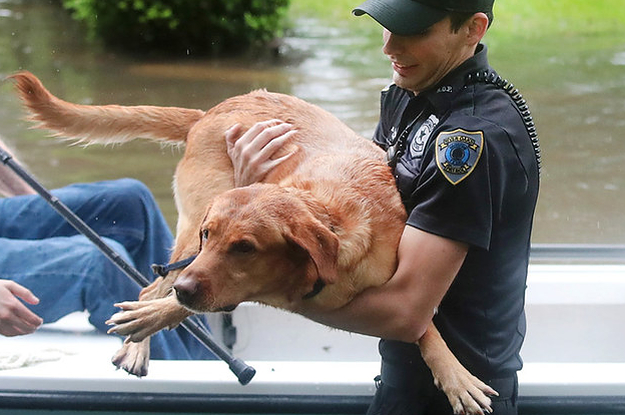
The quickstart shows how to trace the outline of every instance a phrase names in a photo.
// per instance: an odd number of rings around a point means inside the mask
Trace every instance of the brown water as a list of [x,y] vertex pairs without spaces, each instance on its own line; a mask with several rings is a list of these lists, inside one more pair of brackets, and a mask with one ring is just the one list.
[[[71,20],[64,11],[46,1],[21,1],[0,0],[0,76],[22,69],[35,73],[54,94],[69,101],[89,104],[164,105],[206,109],[227,97],[260,88],[297,95],[332,112],[364,136],[370,136],[377,120],[380,89],[389,81],[389,67],[379,50],[380,42],[376,32],[355,33],[332,22],[298,19],[296,33],[286,39],[278,58],[202,60],[183,55],[166,61],[126,56],[108,51],[85,39],[83,29]],[[515,82],[529,102],[538,125],[543,151],[543,180],[535,224],[534,243],[580,243],[625,244],[625,140],[622,133],[625,125],[625,43],[603,48],[584,48],[576,42],[559,39],[560,44],[547,56],[536,56],[529,45],[519,45],[518,49],[500,48],[494,40],[491,46],[491,62],[501,74]],[[118,147],[73,147],[46,137],[42,131],[30,130],[9,82],[0,83],[0,134],[13,146],[30,169],[46,186],[55,187],[73,182],[129,177],[139,178],[151,187],[172,226],[176,216],[171,194],[171,178],[181,150],[141,141]]]

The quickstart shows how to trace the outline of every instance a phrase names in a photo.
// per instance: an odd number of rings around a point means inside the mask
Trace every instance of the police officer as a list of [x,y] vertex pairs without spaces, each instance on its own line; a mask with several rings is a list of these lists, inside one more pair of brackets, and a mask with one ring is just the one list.
[[[379,349],[382,359],[381,381],[368,414],[445,414],[453,412],[444,394],[435,387],[431,374],[420,355],[418,342],[432,319],[453,353],[467,369],[498,391],[499,396],[493,397],[492,408],[496,414],[517,414],[517,372],[523,366],[519,353],[525,332],[524,298],[533,216],[538,193],[539,171],[538,143],[529,111],[520,94],[489,67],[486,46],[480,43],[493,18],[493,0],[368,0],[353,11],[357,15],[368,14],[383,26],[384,52],[391,60],[394,83],[381,94],[381,117],[373,139],[387,152],[389,164],[393,165],[398,188],[409,215],[398,251],[399,267],[387,285],[367,290],[340,311],[308,316],[331,326],[381,337]],[[234,144],[240,133],[235,126],[225,135],[240,185],[260,179],[272,166],[273,144],[282,142],[292,132],[289,125],[273,120],[255,125]]]

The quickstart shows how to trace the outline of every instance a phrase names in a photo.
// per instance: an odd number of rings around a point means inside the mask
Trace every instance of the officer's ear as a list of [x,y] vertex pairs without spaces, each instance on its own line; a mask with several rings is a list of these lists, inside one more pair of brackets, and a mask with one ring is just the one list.
[[477,45],[485,35],[489,25],[489,17],[484,13],[480,12],[476,13],[465,23],[469,42]]

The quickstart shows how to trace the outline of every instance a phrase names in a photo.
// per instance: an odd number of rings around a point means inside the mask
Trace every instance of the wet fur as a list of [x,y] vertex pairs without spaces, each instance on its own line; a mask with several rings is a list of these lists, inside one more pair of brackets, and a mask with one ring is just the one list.
[[[202,235],[208,235],[196,260],[182,272],[178,284],[185,293],[181,297],[184,307],[171,292],[178,275],[174,273],[143,290],[139,301],[121,304],[123,311],[112,317],[113,332],[128,336],[122,348],[112,360],[117,366],[139,376],[147,374],[150,335],[165,327],[174,327],[194,312],[216,311],[230,308],[244,301],[255,301],[289,310],[298,308],[335,309],[344,305],[365,288],[382,284],[391,277],[396,266],[396,251],[404,226],[406,216],[390,170],[383,161],[383,153],[369,141],[360,137],[328,112],[294,97],[260,90],[231,98],[206,111],[169,107],[135,106],[86,106],[65,102],[51,95],[35,76],[25,71],[11,76],[34,122],[58,136],[86,143],[123,143],[138,137],[185,145],[185,152],[177,167],[174,182],[175,201],[179,213],[172,262],[197,254]],[[232,165],[226,151],[224,131],[236,123],[241,123],[245,130],[257,122],[277,118],[294,125],[298,132],[285,150],[296,150],[296,155],[272,171],[260,184],[234,189]],[[485,390],[482,384],[462,367],[447,347],[434,326],[430,326],[420,345],[424,358],[432,370],[437,383],[448,396],[456,412],[481,413],[469,394]],[[325,286],[316,296],[305,298],[320,280]]]

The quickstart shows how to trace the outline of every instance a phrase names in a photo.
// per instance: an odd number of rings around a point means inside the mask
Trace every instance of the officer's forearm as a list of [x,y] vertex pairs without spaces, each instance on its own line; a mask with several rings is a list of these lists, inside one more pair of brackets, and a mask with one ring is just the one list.
[[297,310],[304,316],[325,325],[347,331],[386,339],[412,343],[416,343],[425,332],[433,316],[433,309],[429,312],[422,310],[415,312],[415,308],[410,305],[414,300],[409,298],[410,294],[399,286],[390,282],[384,286],[370,288],[362,292],[349,303],[339,309],[327,311],[311,310]]
[[315,311],[304,310],[300,313],[320,323],[341,329],[382,338],[412,343],[417,343],[427,329],[434,315],[435,311],[459,270],[468,251],[466,244],[441,237],[407,226],[402,236],[398,250],[398,267],[393,276],[383,285],[367,289],[356,296],[351,302],[339,309],[330,311]]

